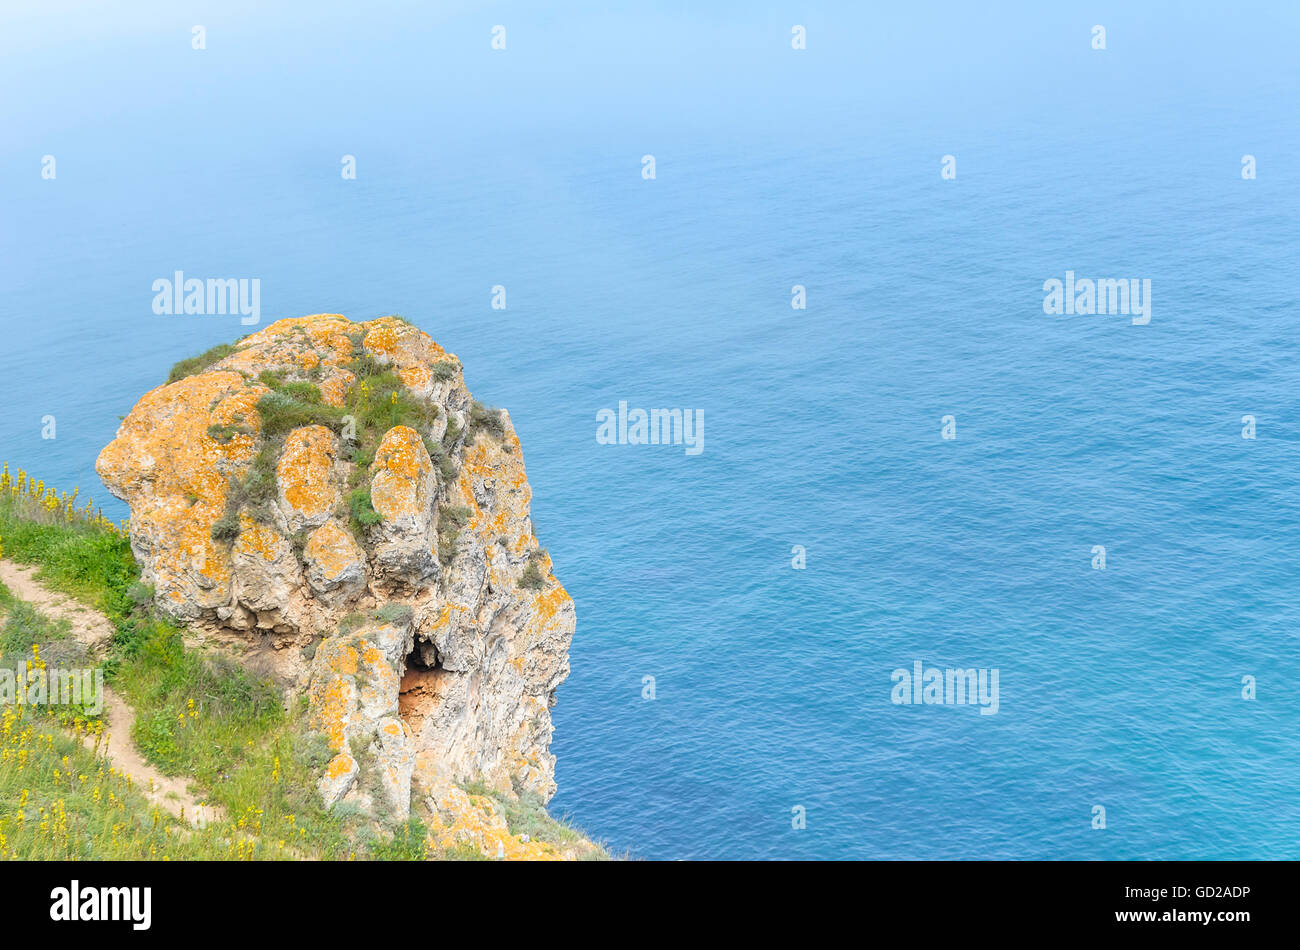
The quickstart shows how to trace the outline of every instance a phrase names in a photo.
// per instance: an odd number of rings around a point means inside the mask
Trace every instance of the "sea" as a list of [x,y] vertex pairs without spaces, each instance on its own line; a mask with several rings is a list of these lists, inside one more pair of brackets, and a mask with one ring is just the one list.
[[[359,320],[400,313],[460,357],[475,398],[508,409],[524,448],[536,532],[577,606],[578,628],[554,713],[558,792],[550,807],[619,854],[646,859],[1300,859],[1300,138],[1299,5],[1104,2],[718,3],[206,3],[148,0],[120,9],[57,1],[0,10],[0,459],[126,516],[94,474],[94,459],[136,400],[182,359],[281,318],[328,311]],[[174,275],[259,280],[259,317],[155,314],[153,282]],[[622,404],[701,418],[699,448],[598,439],[598,415]],[[1048,312],[1051,280],[1145,285],[1144,314]],[[917,667],[996,674],[996,704],[924,702],[898,682]]]

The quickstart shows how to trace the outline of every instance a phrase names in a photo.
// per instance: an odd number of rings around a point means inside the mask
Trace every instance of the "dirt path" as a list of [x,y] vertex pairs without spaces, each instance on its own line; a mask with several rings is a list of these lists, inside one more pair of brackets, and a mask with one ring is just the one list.
[[[164,775],[146,761],[130,739],[135,711],[117,694],[105,686],[103,693],[104,716],[110,727],[97,749],[117,771],[127,776],[151,803],[197,826],[203,826],[220,816],[219,808],[200,803],[189,791],[183,779]],[[108,647],[114,629],[107,617],[63,594],[48,589],[35,579],[35,570],[0,558],[0,581],[18,598],[27,602],[51,619],[68,621],[74,636],[96,653]],[[89,748],[95,749],[94,737],[87,737],[83,740]]]
[[0,558],[0,580],[18,598],[30,604],[51,619],[63,619],[69,622],[73,636],[95,651],[105,649],[111,640],[114,630],[112,623],[97,611],[65,595],[48,589],[34,579],[35,569],[18,565]]

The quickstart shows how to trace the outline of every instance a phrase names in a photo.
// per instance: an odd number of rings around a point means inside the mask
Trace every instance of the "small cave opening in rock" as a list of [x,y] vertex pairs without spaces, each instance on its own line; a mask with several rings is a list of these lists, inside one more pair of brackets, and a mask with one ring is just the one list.
[[418,736],[424,719],[437,705],[441,696],[441,682],[446,673],[442,667],[435,648],[431,643],[417,642],[411,652],[406,656],[405,665],[399,688],[398,704],[400,717],[407,724],[413,736]]

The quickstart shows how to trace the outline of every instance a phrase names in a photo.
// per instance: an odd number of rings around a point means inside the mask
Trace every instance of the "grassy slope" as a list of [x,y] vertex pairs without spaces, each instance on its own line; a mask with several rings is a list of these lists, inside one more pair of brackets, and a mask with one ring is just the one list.
[[[7,711],[0,751],[0,858],[364,858],[399,859],[479,857],[471,848],[429,854],[419,819],[379,836],[360,817],[323,810],[314,783],[329,755],[323,737],[306,729],[304,705],[285,711],[275,690],[221,656],[185,648],[179,629],[152,613],[126,538],[100,527],[48,515],[15,491],[0,493],[0,540],[5,558],[39,566],[39,580],[102,611],[117,628],[105,669],[109,682],[138,712],[133,738],[144,755],[166,774],[185,776],[205,797],[223,808],[227,818],[202,830],[186,829],[159,812],[69,736],[74,723],[59,723],[49,711],[20,706],[22,719]],[[7,665],[30,657],[32,643],[47,651],[62,631],[4,590],[0,595],[0,642]],[[515,804],[509,823],[541,840],[581,837],[579,833],[550,818],[537,802]]]

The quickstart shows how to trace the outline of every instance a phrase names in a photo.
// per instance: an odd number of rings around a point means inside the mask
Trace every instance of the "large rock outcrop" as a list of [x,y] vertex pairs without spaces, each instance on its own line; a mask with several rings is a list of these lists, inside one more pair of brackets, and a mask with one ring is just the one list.
[[568,650],[575,627],[575,609],[533,533],[522,450],[507,413],[474,403],[457,360],[417,328],[394,316],[356,324],[337,314],[282,320],[193,362],[192,373],[144,394],[96,463],[108,488],[131,506],[130,541],[159,608],[199,636],[238,643],[286,683],[307,689],[313,716],[334,750],[320,788],[327,802],[349,799],[403,818],[416,791],[432,808],[458,797],[458,783],[481,782],[506,794],[529,792],[548,800],[554,791],[550,706],[568,670]]

